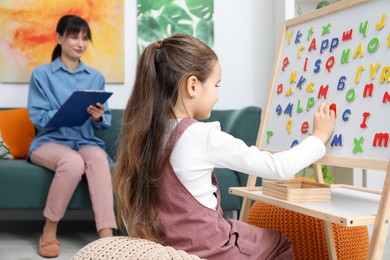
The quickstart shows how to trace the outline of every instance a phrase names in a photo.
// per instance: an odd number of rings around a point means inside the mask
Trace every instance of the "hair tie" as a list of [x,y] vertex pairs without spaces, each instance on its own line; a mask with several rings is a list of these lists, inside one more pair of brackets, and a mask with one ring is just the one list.
[[157,49],[161,49],[163,45],[163,40],[157,40],[156,43]]

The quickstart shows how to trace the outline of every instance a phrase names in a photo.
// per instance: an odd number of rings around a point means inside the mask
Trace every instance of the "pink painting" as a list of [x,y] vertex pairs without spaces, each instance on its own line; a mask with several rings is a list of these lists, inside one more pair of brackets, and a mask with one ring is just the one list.
[[75,14],[84,18],[90,25],[92,32],[92,40],[85,55],[82,59],[86,64],[102,72],[108,83],[124,83],[124,0],[105,0],[95,1],[89,0],[85,1],[75,0],[21,0],[17,1],[11,0],[2,0],[0,6],[0,81],[6,83],[25,83],[29,81],[32,69],[42,64],[50,62],[52,51],[56,44],[55,39],[55,33],[56,25],[60,17],[66,14]]

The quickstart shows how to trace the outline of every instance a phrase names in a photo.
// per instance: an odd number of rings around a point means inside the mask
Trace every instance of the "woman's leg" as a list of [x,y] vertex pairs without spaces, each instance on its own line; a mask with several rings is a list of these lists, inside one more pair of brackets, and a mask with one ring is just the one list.
[[85,174],[87,179],[92,205],[95,217],[96,227],[100,237],[111,236],[112,234],[112,230],[117,228],[115,217],[113,201],[114,203],[111,177],[107,155],[104,150],[96,146],[83,146],[79,151],[79,153],[83,158],[85,162]]
[[43,233],[39,241],[38,253],[42,256],[47,257],[54,257],[59,255],[59,243],[56,238],[58,222],[64,215],[68,204],[84,172],[84,162],[80,155],[75,151],[66,146],[55,143],[47,143],[42,145],[36,150],[32,154],[30,158],[33,163],[49,169],[56,172],[55,174],[50,187],[44,211],[44,215],[46,219],[45,225],[43,229]]
[[44,216],[50,221],[47,221],[44,229],[43,240],[46,238],[55,239],[56,233],[56,227],[58,222],[64,215],[70,200],[85,171],[84,162],[80,155],[75,151],[66,146],[55,143],[47,143],[42,145],[32,153],[31,158],[32,163],[49,169],[55,172],[49,191],[44,212]]

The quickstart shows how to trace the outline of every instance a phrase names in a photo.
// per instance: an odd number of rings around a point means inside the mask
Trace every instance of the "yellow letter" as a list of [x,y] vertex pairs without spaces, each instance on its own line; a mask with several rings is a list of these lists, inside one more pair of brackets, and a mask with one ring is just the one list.
[[390,66],[387,66],[383,68],[382,73],[380,79],[380,83],[383,84],[386,80],[386,83],[389,83],[390,81]]
[[360,78],[362,73],[363,70],[364,72],[364,66],[359,66],[356,73],[355,79],[355,83],[358,84],[360,82]]
[[370,79],[373,80],[375,79],[376,75],[376,74],[378,70],[381,65],[379,62],[375,64],[370,64]]
[[384,26],[386,22],[387,14],[388,13],[384,13],[380,22],[376,24],[376,28],[377,30],[381,30]]

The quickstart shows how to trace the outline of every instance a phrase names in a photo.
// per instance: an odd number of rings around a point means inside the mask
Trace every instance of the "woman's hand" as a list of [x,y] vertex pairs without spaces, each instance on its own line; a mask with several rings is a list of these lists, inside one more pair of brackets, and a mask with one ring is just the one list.
[[335,120],[336,116],[335,111],[330,109],[330,105],[326,103],[324,103],[320,105],[315,113],[314,118],[314,126],[312,135],[317,137],[322,140],[324,144],[328,141],[333,132],[335,125]]
[[104,108],[103,104],[99,103],[96,103],[96,105],[91,105],[87,108],[87,112],[91,115],[92,119],[96,122],[102,121],[102,119],[104,112]]

